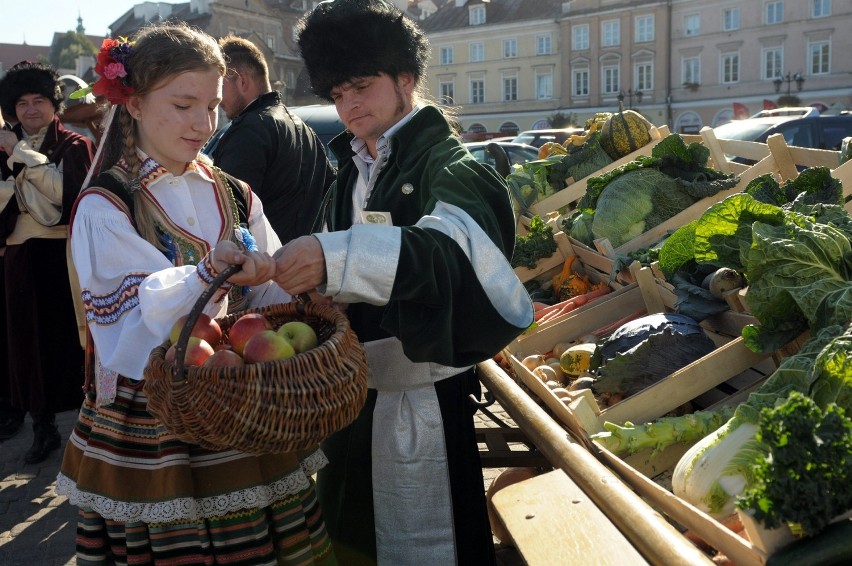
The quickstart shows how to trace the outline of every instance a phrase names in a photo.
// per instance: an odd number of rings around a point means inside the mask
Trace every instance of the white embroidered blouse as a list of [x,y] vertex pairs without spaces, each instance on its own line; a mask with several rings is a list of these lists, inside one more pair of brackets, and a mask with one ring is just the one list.
[[[150,352],[167,338],[177,318],[188,313],[206,286],[210,276],[194,265],[175,266],[164,254],[139,235],[126,214],[107,198],[96,193],[83,196],[78,203],[70,237],[71,253],[81,285],[87,320],[95,345],[98,406],[113,401],[118,374],[140,381]],[[208,170],[193,161],[182,176],[174,176],[148,157],[142,167],[141,189],[149,193],[156,205],[173,224],[170,228],[189,238],[203,240],[208,253],[220,241],[227,238],[223,204]],[[263,213],[261,201],[253,193],[249,199],[249,230],[255,239],[258,250],[272,253],[282,245]],[[251,289],[248,296],[249,307],[289,302],[292,298],[272,281]],[[226,314],[228,300],[226,295],[222,301],[209,303],[204,312],[214,318]],[[209,263],[199,258],[199,266]]]

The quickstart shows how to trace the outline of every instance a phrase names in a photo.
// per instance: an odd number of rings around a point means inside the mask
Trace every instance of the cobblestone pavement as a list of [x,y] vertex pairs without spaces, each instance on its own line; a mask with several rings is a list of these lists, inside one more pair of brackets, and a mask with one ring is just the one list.
[[[28,417],[21,431],[11,439],[0,443],[0,566],[76,566],[75,550],[76,508],[71,506],[65,497],[56,495],[54,488],[64,446],[76,419],[76,411],[68,411],[57,416],[57,424],[63,439],[63,447],[52,453],[48,459],[38,465],[24,465],[23,458],[33,439],[31,423]],[[520,566],[523,562],[512,548],[497,544],[498,563],[502,566]],[[481,412],[476,412],[477,427],[495,427],[500,425]],[[486,489],[503,468],[485,468],[483,471]],[[508,424],[512,424],[507,414],[496,404],[489,410]]]
[[[23,459],[33,440],[32,425],[28,417],[21,431],[11,439],[0,443],[0,566],[32,566],[36,565],[53,566],[76,565],[75,550],[76,509],[69,505],[66,498],[58,496],[54,491],[55,481],[64,449],[55,450],[43,463],[35,465],[25,465]],[[57,425],[63,440],[67,439],[76,419],[76,410],[57,415]]]

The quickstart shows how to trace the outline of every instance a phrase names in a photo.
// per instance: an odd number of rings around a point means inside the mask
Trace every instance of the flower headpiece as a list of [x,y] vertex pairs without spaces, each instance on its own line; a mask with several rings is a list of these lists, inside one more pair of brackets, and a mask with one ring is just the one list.
[[103,95],[112,105],[125,104],[134,91],[130,84],[130,78],[127,67],[127,60],[132,53],[135,44],[123,37],[117,39],[104,39],[100,51],[97,56],[97,62],[94,69],[100,78],[92,84],[71,94],[70,98],[75,99],[80,98],[91,92],[96,95]]

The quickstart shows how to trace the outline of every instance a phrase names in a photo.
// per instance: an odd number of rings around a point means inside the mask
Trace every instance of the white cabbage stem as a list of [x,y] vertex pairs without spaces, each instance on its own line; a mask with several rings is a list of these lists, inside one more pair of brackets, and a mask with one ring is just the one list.
[[736,499],[752,482],[751,466],[755,459],[761,457],[756,438],[758,425],[733,418],[716,431],[705,437],[690,448],[681,458],[675,468],[672,480],[673,493],[701,510],[716,518],[724,518],[734,513]]

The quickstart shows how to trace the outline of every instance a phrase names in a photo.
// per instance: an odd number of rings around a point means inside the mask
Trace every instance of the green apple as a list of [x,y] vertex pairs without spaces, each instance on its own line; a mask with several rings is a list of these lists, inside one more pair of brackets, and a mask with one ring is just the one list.
[[246,363],[254,363],[276,361],[287,359],[295,355],[296,353],[292,345],[282,336],[271,330],[264,330],[250,338],[245,345],[243,351],[243,358]]
[[297,353],[301,353],[316,347],[318,343],[318,339],[314,330],[309,324],[299,321],[291,321],[282,325],[276,332],[285,338],[293,347]]

